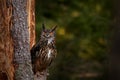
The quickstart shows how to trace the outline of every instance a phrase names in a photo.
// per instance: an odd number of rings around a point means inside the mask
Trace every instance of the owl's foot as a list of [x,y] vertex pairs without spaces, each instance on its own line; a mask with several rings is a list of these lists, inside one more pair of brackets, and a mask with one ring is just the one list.
[[49,74],[48,70],[43,70],[45,71],[40,72],[40,75],[45,75],[49,76]]

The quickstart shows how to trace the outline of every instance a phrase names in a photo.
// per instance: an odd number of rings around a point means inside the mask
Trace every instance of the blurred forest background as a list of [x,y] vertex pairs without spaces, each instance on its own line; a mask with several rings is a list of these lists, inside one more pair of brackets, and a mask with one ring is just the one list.
[[38,40],[40,35],[41,25],[44,22],[48,29],[49,28],[54,27],[52,26],[58,25],[58,27],[56,33],[56,42],[58,53],[57,57],[54,62],[50,68],[50,75],[48,80],[97,80],[106,80],[107,64],[107,53],[108,55],[107,46],[107,39],[109,36],[109,30],[111,14],[111,4],[109,0],[36,0],[36,37],[36,41]]

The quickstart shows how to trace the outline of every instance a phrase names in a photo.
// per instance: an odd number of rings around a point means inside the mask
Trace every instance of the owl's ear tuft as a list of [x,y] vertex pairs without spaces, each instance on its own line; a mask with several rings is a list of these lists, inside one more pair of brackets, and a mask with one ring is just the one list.
[[42,26],[42,30],[45,31],[45,26],[43,22]]
[[53,27],[51,31],[52,32],[56,30],[57,26],[57,25]]

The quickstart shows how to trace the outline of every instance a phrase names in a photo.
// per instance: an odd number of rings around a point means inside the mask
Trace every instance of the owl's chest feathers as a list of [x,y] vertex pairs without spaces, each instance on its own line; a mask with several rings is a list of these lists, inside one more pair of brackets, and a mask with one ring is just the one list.
[[54,47],[52,46],[55,46],[51,43],[49,43],[46,47],[46,52],[47,54],[46,55],[48,59],[52,57],[54,54]]
[[[53,39],[49,39],[46,41],[46,45],[44,45],[43,47],[41,47],[41,51],[40,52],[41,52],[41,55],[43,55],[44,54],[47,60],[48,59],[48,60],[51,58],[55,55],[55,44],[54,44],[54,40]],[[41,52],[42,51],[42,52]]]
[[51,51],[52,53],[51,49],[49,49],[47,55],[48,58],[52,57],[51,56]]

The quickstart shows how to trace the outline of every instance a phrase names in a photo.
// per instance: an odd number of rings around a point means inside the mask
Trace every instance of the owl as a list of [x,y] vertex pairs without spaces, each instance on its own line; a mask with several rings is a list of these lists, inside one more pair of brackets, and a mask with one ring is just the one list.
[[46,29],[44,24],[42,24],[42,29],[39,41],[32,47],[31,52],[31,58],[34,75],[36,72],[41,72],[45,70],[50,66],[52,62],[55,58],[57,54],[57,52],[55,44],[55,31],[57,26],[56,26],[51,29]]

